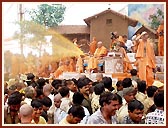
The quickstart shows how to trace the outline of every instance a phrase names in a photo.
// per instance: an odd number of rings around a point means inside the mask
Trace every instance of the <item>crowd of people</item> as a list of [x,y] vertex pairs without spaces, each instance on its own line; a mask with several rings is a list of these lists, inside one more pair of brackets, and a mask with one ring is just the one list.
[[7,124],[51,124],[63,125],[66,124],[78,124],[82,125],[87,124],[164,124],[165,119],[164,110],[164,84],[159,81],[155,80],[153,84],[149,86],[147,85],[146,81],[140,79],[137,75],[137,70],[132,68],[131,73],[131,77],[125,78],[122,80],[117,81],[115,86],[112,85],[112,78],[105,76],[101,73],[97,73],[96,77],[96,81],[93,81],[89,78],[84,75],[80,75],[78,79],[73,78],[68,80],[64,79],[55,79],[51,80],[42,78],[37,78],[32,72],[26,75],[27,79],[25,80],[19,79],[12,82],[6,82],[4,86],[4,123]]

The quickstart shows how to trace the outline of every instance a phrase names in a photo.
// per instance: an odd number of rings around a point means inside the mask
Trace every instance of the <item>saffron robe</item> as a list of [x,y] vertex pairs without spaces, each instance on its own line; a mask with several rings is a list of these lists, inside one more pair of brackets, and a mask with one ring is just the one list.
[[153,48],[151,45],[151,43],[148,39],[146,42],[146,43],[142,40],[140,40],[140,43],[139,43],[136,55],[137,64],[138,64],[139,77],[141,80],[145,80],[148,86],[151,86],[152,85],[154,81],[153,68],[157,67],[156,66],[155,61],[155,56]]
[[158,33],[163,33],[164,31],[164,25],[159,25],[158,29],[157,30],[158,36],[159,34],[158,43],[158,55],[160,56],[164,56],[164,34],[160,34]]

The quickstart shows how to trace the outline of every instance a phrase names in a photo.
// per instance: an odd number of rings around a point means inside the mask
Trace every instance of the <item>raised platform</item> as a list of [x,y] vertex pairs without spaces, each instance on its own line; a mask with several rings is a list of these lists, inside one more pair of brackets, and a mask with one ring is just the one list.
[[131,76],[131,74],[129,73],[112,73],[112,78],[117,78],[118,80],[122,80],[127,77],[128,78],[132,77]]

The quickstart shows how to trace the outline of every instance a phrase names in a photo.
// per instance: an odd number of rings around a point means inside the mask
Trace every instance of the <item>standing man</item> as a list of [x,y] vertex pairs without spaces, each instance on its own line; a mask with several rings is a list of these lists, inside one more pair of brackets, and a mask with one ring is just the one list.
[[142,119],[144,110],[144,106],[140,101],[136,100],[133,100],[129,102],[128,105],[128,115],[124,117],[124,119],[122,123],[123,124],[144,124],[145,123]]
[[152,48],[151,43],[148,39],[149,36],[147,32],[146,33],[145,31],[141,33],[141,39],[139,43],[136,55],[136,64],[134,65],[138,65],[139,74],[139,78],[146,81],[148,86],[151,86],[154,81],[154,77],[153,70],[156,66],[155,63],[155,56],[153,46]]
[[82,105],[87,108],[90,114],[92,114],[91,102],[91,98],[89,97],[90,93],[90,91],[89,91],[91,87],[91,85],[90,85],[92,81],[87,77],[85,78],[79,78],[78,81],[77,85],[79,92],[81,92],[83,94],[84,98],[83,102],[82,100]]
[[95,52],[97,44],[96,37],[93,37],[93,41],[89,44],[90,50],[89,52],[92,56]]
[[162,20],[157,30],[158,38],[158,55],[160,56],[164,56],[164,21]]
[[21,104],[22,96],[18,91],[13,92],[9,97],[8,100],[8,106],[5,106],[4,109],[4,123],[7,124],[15,124],[20,123],[20,121],[18,115]]
[[125,116],[129,115],[128,110],[128,103],[135,99],[135,92],[134,87],[126,87],[126,89],[123,85],[124,89],[123,87],[123,103],[119,110],[118,110],[116,114],[118,122],[121,123],[123,122],[121,121],[123,121]]
[[73,40],[74,45],[78,47],[79,48],[80,48],[84,45],[81,44],[81,45],[78,44],[78,40],[79,39],[75,38]]
[[72,105],[72,106],[68,111],[68,115],[59,122],[59,124],[64,124],[62,125],[67,124],[76,124],[80,123],[80,121],[84,118],[85,114],[83,107],[80,105]]
[[162,124],[167,123],[163,121],[165,121],[164,108],[164,91],[161,91],[157,93],[154,95],[154,103],[156,106],[156,108],[154,112],[151,112],[146,115],[146,121],[145,119],[146,124]]
[[118,98],[119,97],[115,96],[117,95],[110,92],[105,92],[100,95],[99,103],[101,107],[99,108],[101,109],[99,109],[88,118],[88,120],[87,124],[116,124],[117,122],[117,121],[114,115],[116,114],[116,111],[118,108],[119,103]]

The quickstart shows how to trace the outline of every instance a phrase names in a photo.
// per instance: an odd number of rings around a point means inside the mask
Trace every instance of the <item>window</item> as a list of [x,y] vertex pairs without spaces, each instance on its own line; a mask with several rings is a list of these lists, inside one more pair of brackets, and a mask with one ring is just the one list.
[[106,24],[108,25],[112,24],[112,19],[106,19]]

